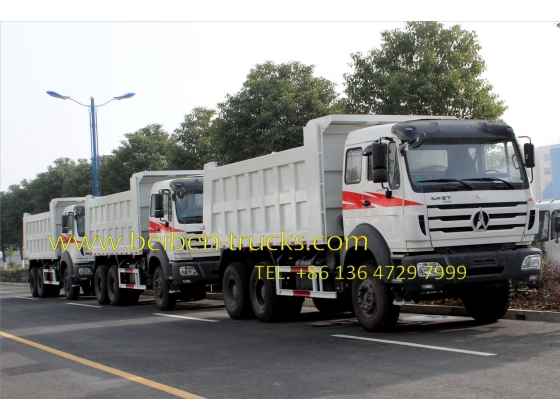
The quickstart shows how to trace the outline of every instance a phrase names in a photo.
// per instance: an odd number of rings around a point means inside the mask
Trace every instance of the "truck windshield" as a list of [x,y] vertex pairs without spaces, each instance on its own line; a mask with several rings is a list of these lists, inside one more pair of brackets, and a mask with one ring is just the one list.
[[178,222],[181,224],[202,223],[203,211],[203,195],[202,191],[190,191],[185,194],[183,198],[176,196],[175,201]]
[[486,139],[428,139],[417,149],[410,148],[404,153],[411,183],[415,191],[419,192],[427,190],[434,191],[452,188],[492,189],[503,188],[509,189],[526,187],[527,179],[517,146],[513,141],[502,140],[490,142]]

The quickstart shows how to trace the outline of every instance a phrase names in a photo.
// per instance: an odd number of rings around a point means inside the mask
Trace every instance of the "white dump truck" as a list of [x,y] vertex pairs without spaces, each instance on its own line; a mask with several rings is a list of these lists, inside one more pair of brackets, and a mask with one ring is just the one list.
[[542,245],[546,258],[560,263],[560,244],[559,240],[560,236],[560,200],[544,200],[536,203],[536,207],[539,213],[539,229],[536,238]]
[[87,219],[86,230],[95,267],[94,282],[95,295],[100,304],[124,305],[136,303],[140,294],[145,290],[153,289],[157,307],[162,310],[173,309],[177,300],[186,301],[200,300],[205,297],[207,284],[216,284],[218,280],[219,252],[210,246],[204,246],[202,217],[203,193],[202,171],[148,171],[134,174],[130,180],[130,190],[102,197],[87,197],[85,203]]
[[93,259],[82,246],[82,240],[85,234],[85,225],[84,210],[85,198],[54,198],[50,203],[50,211],[34,215],[27,213],[23,215],[23,237],[24,257],[29,263],[29,274],[28,281],[32,297],[54,297],[59,296],[62,287],[68,300],[74,300],[78,298],[80,291],[80,285],[86,295],[92,294],[93,264]]
[[243,318],[254,313],[259,320],[267,322],[295,316],[300,312],[304,298],[312,298],[319,310],[352,310],[367,331],[382,331],[394,327],[402,304],[448,297],[461,298],[469,314],[479,321],[494,321],[504,316],[509,304],[510,278],[531,284],[538,281],[541,273],[541,250],[529,246],[539,226],[526,169],[534,166],[534,148],[528,143],[521,148],[511,127],[502,122],[419,116],[331,115],[310,121],[303,130],[304,146],[220,167],[213,164],[205,166],[204,222],[206,236],[221,249],[220,272],[225,306],[231,318]]

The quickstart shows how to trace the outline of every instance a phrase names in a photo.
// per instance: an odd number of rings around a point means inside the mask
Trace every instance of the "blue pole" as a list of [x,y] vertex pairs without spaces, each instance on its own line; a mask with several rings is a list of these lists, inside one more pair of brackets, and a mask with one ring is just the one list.
[[94,98],[91,96],[90,113],[91,132],[91,136],[92,162],[92,178],[93,196],[96,197],[100,195],[99,186],[97,175],[99,163],[98,158],[97,130],[96,110],[95,107]]

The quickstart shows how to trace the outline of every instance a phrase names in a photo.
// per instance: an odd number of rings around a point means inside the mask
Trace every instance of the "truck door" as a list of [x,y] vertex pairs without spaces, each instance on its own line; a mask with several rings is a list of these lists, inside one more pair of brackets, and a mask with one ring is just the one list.
[[[370,203],[369,207],[364,205],[363,215],[364,222],[374,226],[384,237],[391,249],[395,248],[403,242],[402,227],[403,220],[402,216],[403,212],[403,198],[401,184],[401,178],[398,155],[398,148],[395,142],[389,142],[387,145],[387,162],[388,182],[383,184],[373,182],[373,177],[371,171],[371,163],[372,155],[368,156],[367,169],[367,179],[364,186],[362,199],[364,204]],[[386,195],[387,187],[391,192],[390,198]]]
[[363,221],[363,211],[364,205],[362,196],[364,185],[366,179],[365,174],[367,158],[362,156],[363,151],[362,147],[354,147],[346,149],[342,193],[342,206],[344,218],[344,232],[352,232],[355,226],[359,224]]

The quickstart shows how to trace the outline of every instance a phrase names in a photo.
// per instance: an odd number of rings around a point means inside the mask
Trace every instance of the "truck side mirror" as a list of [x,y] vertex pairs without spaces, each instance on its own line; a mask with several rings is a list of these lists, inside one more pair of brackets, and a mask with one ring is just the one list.
[[62,216],[62,233],[69,233],[68,222],[69,216],[65,214],[63,215]]
[[150,208],[150,216],[156,218],[160,218],[160,219],[164,217],[163,200],[163,194],[155,193],[157,194],[153,194],[151,200],[152,200]]
[[525,145],[524,143],[524,154],[525,166],[528,168],[534,168],[535,166],[535,158],[534,145],[530,143],[526,143]]
[[387,157],[387,144],[383,143],[372,143],[372,154],[371,165],[372,181],[375,183],[384,183],[388,182]]

